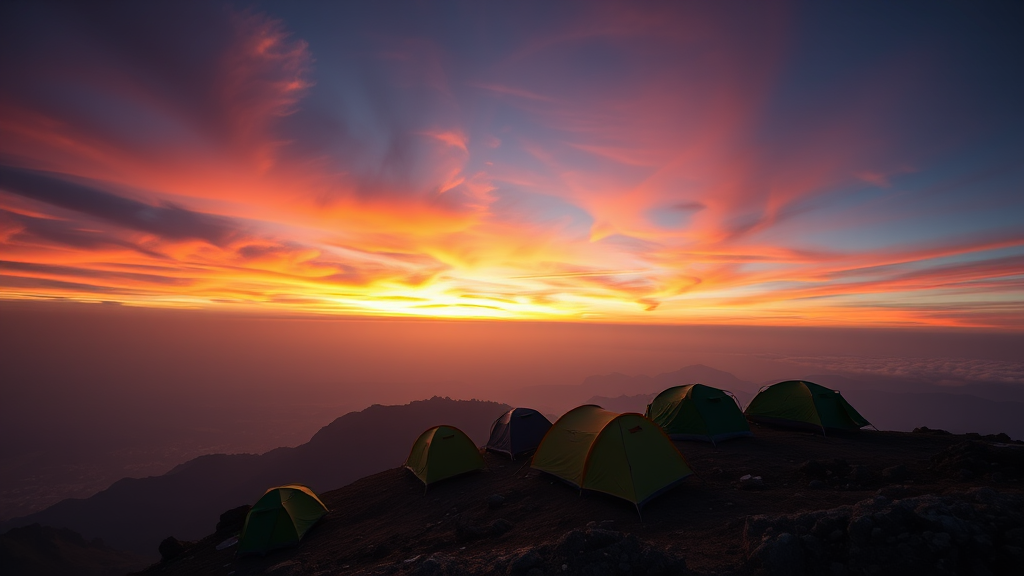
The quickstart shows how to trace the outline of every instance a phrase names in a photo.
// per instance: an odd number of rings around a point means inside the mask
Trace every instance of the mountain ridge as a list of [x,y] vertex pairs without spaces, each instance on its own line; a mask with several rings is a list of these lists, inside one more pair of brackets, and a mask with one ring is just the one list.
[[[67,499],[39,512],[0,524],[0,534],[11,528],[35,524],[72,529],[87,538],[101,538],[110,546],[150,558],[155,558],[158,542],[169,535],[188,540],[202,537],[216,522],[219,514],[229,508],[254,502],[268,487],[297,481],[319,490],[331,490],[375,472],[402,464],[416,436],[431,426],[446,423],[460,427],[478,443],[483,444],[492,421],[511,407],[499,403],[475,400],[457,400],[435,397],[398,406],[377,405],[341,416],[322,428],[306,443],[296,447],[278,448],[262,454],[214,454],[197,457],[177,466],[166,474],[144,478],[123,478],[97,494],[85,499]],[[370,424],[375,424],[376,443],[346,442],[346,434],[365,431]]]

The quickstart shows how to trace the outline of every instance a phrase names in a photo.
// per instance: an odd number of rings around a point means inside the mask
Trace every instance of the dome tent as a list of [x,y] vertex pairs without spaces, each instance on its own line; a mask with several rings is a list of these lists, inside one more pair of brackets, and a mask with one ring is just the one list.
[[424,431],[415,442],[404,466],[411,471],[427,486],[437,481],[484,468],[484,461],[477,447],[467,435],[457,428],[450,426],[437,426]]
[[536,451],[532,463],[533,468],[554,475],[579,488],[606,493],[633,502],[638,510],[649,500],[677,484],[692,473],[683,457],[662,430],[654,423],[638,414],[609,412],[595,405],[584,405],[569,411],[556,421]]
[[773,425],[819,430],[824,434],[826,429],[841,430],[856,430],[871,424],[853,408],[838,391],[806,381],[785,381],[763,388],[748,405],[744,413],[752,421]]
[[705,440],[713,443],[732,438],[752,435],[748,423],[734,397],[726,391],[700,384],[690,384],[666,389],[653,399],[647,407],[645,415],[660,426],[673,440]]
[[293,484],[269,489],[248,512],[239,539],[238,554],[264,554],[271,550],[297,544],[306,534],[328,511],[326,507],[315,493],[305,485]]
[[552,425],[550,421],[542,414],[535,410],[527,408],[514,408],[501,415],[491,426],[489,438],[485,448],[491,451],[506,454],[515,459],[516,456],[536,449]]

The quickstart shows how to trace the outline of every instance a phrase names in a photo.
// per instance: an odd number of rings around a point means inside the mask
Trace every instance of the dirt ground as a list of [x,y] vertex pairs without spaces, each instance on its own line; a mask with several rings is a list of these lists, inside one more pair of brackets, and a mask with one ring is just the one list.
[[[218,575],[414,573],[417,562],[436,554],[465,559],[465,565],[483,567],[495,558],[546,542],[553,542],[572,529],[597,526],[633,535],[659,549],[684,558],[689,571],[706,574],[744,574],[743,529],[747,516],[789,514],[853,504],[886,490],[898,497],[935,494],[985,485],[1005,493],[1023,493],[1024,485],[1019,474],[971,473],[937,465],[932,457],[965,440],[964,436],[866,430],[829,436],[754,426],[755,437],[727,441],[715,446],[700,442],[676,442],[695,474],[673,489],[650,501],[639,514],[631,503],[601,494],[582,492],[554,478],[530,469],[528,460],[514,461],[487,453],[485,471],[437,483],[428,489],[407,470],[397,467],[321,495],[330,512],[297,547],[255,557],[235,558],[234,548],[214,549],[224,535],[205,538],[176,559],[148,568],[146,574],[214,574]],[[761,476],[763,487],[740,486],[740,478],[746,475]],[[1005,450],[1017,452],[1024,448],[1006,445]],[[821,465],[800,466],[811,460]]]

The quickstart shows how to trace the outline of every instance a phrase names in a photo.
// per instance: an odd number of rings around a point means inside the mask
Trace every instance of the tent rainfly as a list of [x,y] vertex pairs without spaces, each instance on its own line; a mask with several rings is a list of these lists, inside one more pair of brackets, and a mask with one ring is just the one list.
[[679,483],[692,472],[682,456],[660,427],[639,414],[610,412],[594,405],[584,405],[569,411],[556,421],[539,446],[533,458],[532,467],[555,476],[581,489],[603,492],[633,502],[638,511],[651,499]]
[[856,430],[871,424],[853,408],[838,391],[806,381],[785,381],[763,388],[747,406],[745,414],[751,421],[787,427],[820,430],[824,434],[827,429],[840,430]]
[[437,426],[424,431],[415,442],[404,466],[410,470],[427,486],[441,480],[484,468],[484,461],[477,447],[467,435],[457,428],[450,426]]
[[328,511],[326,507],[315,493],[308,487],[298,484],[292,484],[269,489],[248,512],[239,539],[238,554],[264,554],[271,550],[297,544],[306,534]]
[[552,425],[550,421],[542,414],[535,410],[527,408],[514,408],[500,416],[491,426],[489,439],[486,445],[486,450],[509,455],[513,460],[517,456],[536,449]]
[[674,440],[702,440],[714,443],[728,439],[752,435],[748,424],[736,400],[729,392],[700,384],[690,384],[666,389],[653,399],[652,403],[648,405],[645,415],[660,426]]

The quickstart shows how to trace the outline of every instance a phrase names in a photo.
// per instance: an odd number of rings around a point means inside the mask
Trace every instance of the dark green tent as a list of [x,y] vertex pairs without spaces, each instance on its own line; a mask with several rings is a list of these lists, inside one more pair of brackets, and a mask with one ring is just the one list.
[[727,439],[752,435],[747,422],[734,397],[728,392],[700,384],[691,384],[670,388],[660,393],[647,408],[645,415],[660,426],[673,440],[705,440],[713,443]]
[[682,456],[660,427],[638,414],[620,414],[607,411],[595,405],[585,405],[571,410],[556,421],[539,446],[533,458],[532,467],[556,476],[579,488],[607,493],[633,502],[639,508],[652,498],[680,482],[692,472]]
[[294,484],[269,489],[248,512],[239,540],[238,554],[256,553],[263,554],[271,550],[297,544],[305,535],[313,525],[329,512],[327,508],[312,490],[302,485]]
[[826,429],[843,430],[854,430],[870,425],[842,396],[838,391],[806,381],[784,381],[762,389],[746,408],[745,415],[752,421],[781,426],[819,430],[824,434]]
[[477,447],[467,435],[457,428],[450,426],[438,426],[429,429],[421,434],[414,444],[405,465],[410,470],[426,485],[454,476],[484,468],[484,461]]

